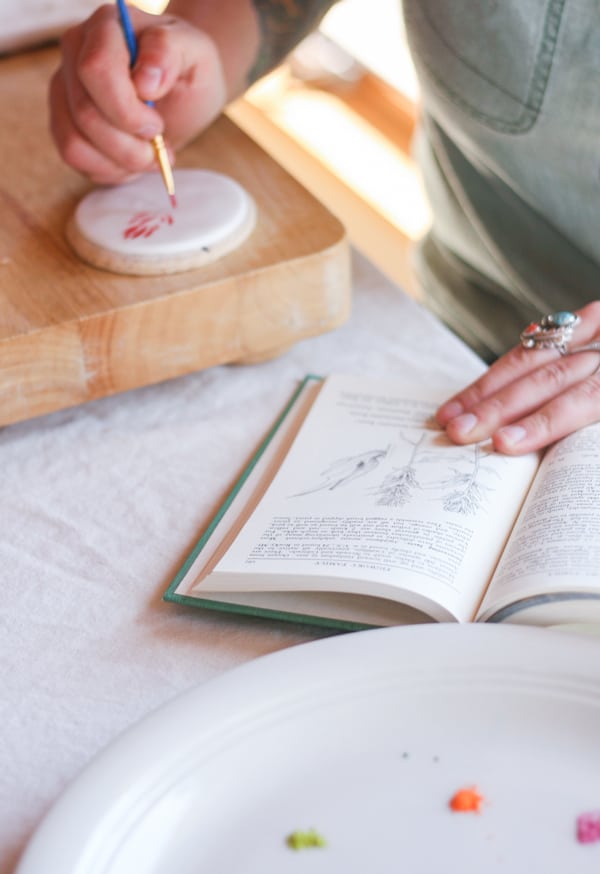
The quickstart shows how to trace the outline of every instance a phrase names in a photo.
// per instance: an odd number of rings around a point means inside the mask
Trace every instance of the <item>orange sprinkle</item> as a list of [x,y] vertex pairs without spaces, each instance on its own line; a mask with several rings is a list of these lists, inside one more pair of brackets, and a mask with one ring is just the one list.
[[450,808],[455,812],[480,812],[484,797],[478,793],[475,787],[469,787],[458,790],[452,798],[449,803]]

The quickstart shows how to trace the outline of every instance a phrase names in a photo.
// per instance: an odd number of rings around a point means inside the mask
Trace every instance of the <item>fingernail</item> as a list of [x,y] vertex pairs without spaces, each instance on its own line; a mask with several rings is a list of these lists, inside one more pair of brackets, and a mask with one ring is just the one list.
[[501,438],[503,442],[509,445],[514,445],[523,440],[527,433],[525,428],[519,425],[510,425],[499,429],[496,436]]
[[144,65],[135,70],[135,79],[138,89],[143,92],[145,98],[151,99],[157,91],[162,81],[163,75],[163,71],[160,67]]
[[452,419],[452,427],[454,431],[463,436],[471,432],[478,422],[477,416],[471,413],[467,413],[456,418]]
[[157,125],[145,125],[137,131],[137,135],[141,138],[150,140],[156,136],[161,132],[161,128]]
[[451,401],[445,404],[440,408],[439,413],[447,420],[455,418],[464,412],[463,406],[460,402],[456,401]]

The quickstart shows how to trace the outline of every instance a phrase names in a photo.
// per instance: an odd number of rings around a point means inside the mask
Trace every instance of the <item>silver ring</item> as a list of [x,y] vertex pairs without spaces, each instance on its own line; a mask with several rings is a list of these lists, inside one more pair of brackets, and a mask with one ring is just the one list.
[[596,341],[568,350],[567,350],[566,354],[571,355],[582,352],[591,351],[596,351],[600,352],[600,341]]
[[[546,315],[538,322],[534,322],[527,326],[520,334],[521,347],[528,349],[555,348],[561,355],[572,354],[568,352],[567,344],[571,339],[574,327],[582,320],[577,314],[567,311],[562,311]],[[583,349],[574,351],[584,351]]]

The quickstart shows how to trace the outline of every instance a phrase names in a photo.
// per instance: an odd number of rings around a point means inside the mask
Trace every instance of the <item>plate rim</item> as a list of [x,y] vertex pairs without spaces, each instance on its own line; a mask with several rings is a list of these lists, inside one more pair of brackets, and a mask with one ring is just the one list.
[[[60,795],[31,836],[14,874],[41,874],[58,864],[62,873],[88,870],[82,860],[103,846],[102,823],[114,819],[114,809],[142,797],[180,762],[189,762],[191,751],[210,735],[216,736],[224,726],[234,730],[248,727],[248,709],[256,719],[269,717],[284,700],[301,705],[341,677],[352,674],[350,692],[355,693],[357,679],[372,681],[371,664],[394,653],[395,663],[386,673],[397,684],[399,677],[415,680],[414,664],[401,656],[416,656],[426,663],[420,674],[439,676],[440,656],[444,657],[444,669],[455,671],[458,665],[472,669],[475,649],[484,662],[496,663],[495,677],[510,681],[512,669],[520,677],[529,693],[537,688],[540,695],[556,690],[556,684],[600,708],[600,639],[570,632],[522,626],[443,623],[364,630],[306,642],[257,657],[176,695],[125,729],[96,754]],[[61,832],[73,833],[73,818],[85,821],[68,849],[60,839]],[[177,745],[171,742],[175,730],[185,719],[188,741]],[[485,688],[493,695],[494,687],[487,675]],[[521,664],[524,648],[527,652],[528,666]],[[314,662],[319,663],[319,678],[314,677]],[[264,682],[265,672],[269,673],[269,684]],[[303,698],[298,696],[304,682]],[[532,660],[538,669],[531,671]]]

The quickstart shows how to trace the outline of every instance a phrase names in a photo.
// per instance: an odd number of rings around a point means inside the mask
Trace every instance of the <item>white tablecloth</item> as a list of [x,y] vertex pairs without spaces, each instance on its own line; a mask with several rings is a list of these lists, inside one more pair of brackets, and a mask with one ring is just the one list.
[[423,384],[461,386],[481,370],[480,361],[420,306],[397,289],[360,256],[354,256],[354,310],[350,322],[336,332],[301,343],[277,360],[255,366],[221,367],[0,430],[0,566],[2,570],[0,719],[2,743],[0,782],[0,874],[12,871],[24,846],[45,812],[93,757],[123,730],[180,692],[253,658],[324,634],[306,628],[179,607],[161,601],[164,590],[250,455],[304,374],[336,371],[392,375],[410,372]]
[[10,52],[29,47],[33,47],[58,36],[69,26],[82,20],[92,13],[100,4],[99,0],[0,0],[3,24],[0,33],[0,53]]

